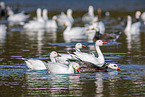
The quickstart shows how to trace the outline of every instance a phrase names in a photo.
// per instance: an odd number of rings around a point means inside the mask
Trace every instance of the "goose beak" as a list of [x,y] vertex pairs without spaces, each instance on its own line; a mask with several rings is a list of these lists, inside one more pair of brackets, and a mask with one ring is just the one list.
[[61,55],[59,54],[56,55],[61,57]]
[[106,42],[102,42],[106,44],[108,43]]
[[118,67],[117,70],[120,71],[122,70]]
[[82,45],[82,47],[87,47],[84,45]]
[[80,71],[79,68],[75,71],[78,72],[80,75]]

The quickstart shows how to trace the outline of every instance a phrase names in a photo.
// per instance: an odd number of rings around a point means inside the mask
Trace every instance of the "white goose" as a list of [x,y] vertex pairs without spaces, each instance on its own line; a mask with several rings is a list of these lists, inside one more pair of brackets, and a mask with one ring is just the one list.
[[8,21],[11,22],[12,22],[16,23],[14,22],[19,23],[26,21],[29,17],[29,15],[25,15],[24,12],[19,13],[15,14],[14,13],[11,9],[10,7],[7,7],[9,17],[8,15]]
[[79,68],[79,64],[78,63],[72,62],[68,64],[64,64],[62,63],[56,62],[56,58],[58,55],[58,53],[54,51],[50,53],[52,54],[50,56],[52,57],[50,57],[52,62],[46,63],[46,67],[47,67],[49,72],[53,74],[72,74],[76,72],[74,71],[78,71],[80,74]]
[[[25,58],[22,58],[24,60],[28,68],[32,70],[43,70],[48,68],[46,68],[46,62],[40,60],[37,60],[37,59],[25,59]],[[57,52],[53,51],[50,53],[50,59],[51,61],[50,62],[56,62],[56,60],[55,59],[56,57],[61,56],[59,54],[57,54]],[[48,62],[49,62],[49,61]]]
[[82,21],[86,24],[91,24],[94,18],[94,10],[93,6],[90,5],[88,9],[88,13],[87,13],[82,17]]
[[143,12],[141,16],[142,21],[143,20],[145,26],[145,12]]
[[[57,62],[68,64],[69,62],[66,60],[71,59],[73,58],[74,60],[76,58],[74,54],[61,54],[61,57],[58,57],[56,58]],[[75,52],[80,52],[80,50],[82,47],[86,47],[86,46],[80,43],[76,43],[75,48],[74,47]]]
[[77,56],[76,57],[83,61],[90,62],[96,65],[101,67],[102,66],[104,65],[105,61],[104,57],[101,51],[99,46],[104,45],[102,44],[107,42],[102,42],[102,40],[97,40],[95,43],[95,48],[98,54],[98,58],[97,56],[96,58],[94,54],[90,54],[81,52],[75,52],[73,53]]
[[132,20],[131,16],[127,16],[127,23],[126,27],[124,31],[126,35],[130,35],[139,34],[140,32],[140,30],[141,22],[136,22],[132,24]]
[[47,9],[43,9],[43,17],[45,24],[45,28],[48,29],[52,29],[50,28],[55,29],[57,29],[57,25],[56,21],[57,17],[55,16],[52,17],[52,21],[50,18],[49,20],[47,15],[48,13]]
[[105,24],[101,21],[98,20],[98,16],[95,16],[94,20],[93,18],[93,23],[92,24],[94,28],[99,28],[100,32],[100,34],[104,34],[105,32]]
[[72,27],[71,23],[67,22],[64,24],[67,26],[63,33],[63,35],[68,36],[75,36],[76,37],[85,36],[86,32],[86,28],[84,27]]
[[67,22],[71,23],[71,26],[73,24],[74,20],[72,16],[72,9],[68,9],[67,11],[67,15],[63,12],[59,15],[57,17],[57,21],[59,26],[65,26],[63,25]]
[[32,70],[43,70],[47,69],[44,62],[40,60],[30,59],[25,60],[27,59],[23,59],[25,62],[27,67]]
[[41,29],[45,28],[45,22],[42,16],[41,15],[41,9],[39,7],[36,12],[37,16],[35,20],[29,21],[29,22],[25,24],[23,28],[28,29],[33,29],[31,30],[36,29]]

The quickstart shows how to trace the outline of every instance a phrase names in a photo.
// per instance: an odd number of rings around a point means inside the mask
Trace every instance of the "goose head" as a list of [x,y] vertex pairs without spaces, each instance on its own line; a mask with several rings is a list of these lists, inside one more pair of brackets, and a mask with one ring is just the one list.
[[92,5],[90,5],[88,9],[88,14],[93,17],[94,17],[94,9]]
[[80,67],[78,63],[74,62],[72,62],[71,61],[70,66],[72,66],[72,67],[75,71],[76,72],[80,73],[79,67]]
[[101,40],[97,40],[95,43],[96,46],[102,46],[104,44],[102,43],[106,43],[108,42],[104,42]]
[[43,9],[43,18],[46,20],[48,20],[48,15],[47,17],[48,12],[47,9]]
[[36,12],[38,18],[41,17],[41,9],[39,7]]
[[52,18],[55,22],[57,20],[57,16],[53,16]]
[[0,2],[0,7],[3,9],[5,9],[5,3],[4,2]]
[[129,14],[127,17],[127,21],[132,21],[132,18]]
[[136,19],[139,19],[141,15],[141,12],[140,11],[136,11],[135,15]]
[[117,66],[119,65],[110,63],[108,66],[108,68],[121,71],[121,69]]
[[68,9],[67,11],[67,15],[72,15],[72,9]]
[[87,46],[80,44],[82,43],[77,43],[75,46],[76,49],[82,49],[80,48],[85,47]]
[[50,60],[53,62],[55,62],[55,58],[59,56],[61,57],[62,56],[55,51],[52,51],[50,54]]

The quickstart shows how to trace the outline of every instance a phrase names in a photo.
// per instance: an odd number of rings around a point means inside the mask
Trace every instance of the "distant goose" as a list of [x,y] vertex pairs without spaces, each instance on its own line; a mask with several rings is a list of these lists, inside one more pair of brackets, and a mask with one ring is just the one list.
[[74,20],[72,16],[72,9],[68,9],[67,12],[67,13],[66,15],[63,11],[60,15],[57,16],[57,21],[59,26],[64,26],[65,23],[68,22],[72,25],[73,25]]
[[1,6],[0,13],[0,17],[4,18],[7,17],[7,13],[6,9],[5,4],[4,2],[0,2],[0,8]]
[[128,35],[129,34],[130,35],[135,34],[139,34],[140,33],[140,29],[141,23],[140,21],[133,23],[132,24],[132,20],[131,16],[127,16],[127,24],[124,31],[126,35],[127,34]]
[[8,14],[8,19],[6,19],[10,22],[18,22],[18,23],[26,21],[29,17],[29,15],[25,15],[24,12],[14,14],[14,13],[9,6],[8,8],[7,6]]
[[141,16],[142,21],[143,19],[144,25],[145,23],[145,12],[143,12]]
[[107,33],[101,34],[99,28],[94,28],[95,32],[95,35],[93,36],[92,37],[93,42],[98,41],[96,40],[101,40],[110,42],[114,42],[118,39],[119,39],[120,36],[122,32],[120,31],[111,33]]
[[83,14],[82,21],[86,24],[91,24],[93,22],[94,16],[94,9],[92,5],[90,5],[88,9],[88,11],[84,16]]
[[35,20],[32,20],[27,23],[24,24],[23,28],[28,29],[32,29],[33,30],[37,29],[41,29],[45,28],[45,22],[42,16],[41,15],[41,9],[39,7],[36,12],[37,16]]
[[53,29],[57,28],[57,22],[56,24],[57,17],[55,16],[52,17],[52,19],[48,19],[48,15],[47,17],[48,12],[47,9],[43,9],[43,17],[45,24],[45,28],[48,29],[53,28],[51,29],[55,28]]
[[84,27],[72,27],[71,23],[67,22],[64,24],[67,26],[63,33],[63,35],[69,38],[70,37],[74,36],[74,38],[78,38],[82,36],[85,36],[86,34],[86,28]]

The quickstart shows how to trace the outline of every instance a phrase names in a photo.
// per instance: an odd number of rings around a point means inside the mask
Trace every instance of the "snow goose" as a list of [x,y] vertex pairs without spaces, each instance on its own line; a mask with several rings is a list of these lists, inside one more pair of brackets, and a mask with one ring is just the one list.
[[40,60],[34,59],[24,59],[23,57],[23,59],[25,62],[27,67],[32,70],[43,70],[47,69],[44,62]]
[[92,5],[90,5],[88,9],[88,14],[87,12],[84,16],[83,14],[82,21],[86,24],[91,24],[94,18],[94,9]]
[[[68,59],[73,59],[71,58],[75,59],[75,55],[73,54],[69,54],[71,53],[67,54],[61,54],[60,53],[61,57],[58,57],[56,58],[57,62],[68,64]],[[82,52],[79,50],[83,47],[87,47],[81,43],[76,43],[75,48],[74,47],[75,52]]]
[[104,34],[105,32],[105,24],[101,21],[98,20],[98,16],[95,16],[93,20],[92,26],[95,28],[97,28],[97,26],[100,30],[100,34]]
[[55,28],[53,29],[57,28],[57,24],[56,21],[57,17],[55,16],[52,17],[52,21],[50,18],[49,20],[47,15],[48,13],[47,9],[43,9],[43,18],[45,23],[45,27],[46,29]]
[[63,35],[69,36],[73,36],[77,37],[84,36],[86,33],[86,28],[84,27],[72,27],[71,23],[67,22],[64,24],[67,26],[63,33]]
[[53,63],[48,63],[47,66],[49,72],[53,74],[73,74],[79,72],[80,74],[79,65],[79,64],[75,62],[72,62],[68,64],[68,67],[67,64],[57,63],[55,63],[51,62]]
[[57,21],[59,26],[64,26],[64,23],[68,22],[72,24],[71,25],[73,24],[74,20],[72,16],[72,9],[68,9],[67,12],[67,14],[66,14],[63,12],[61,12],[61,14],[57,16]]
[[[22,58],[22,60],[24,60],[28,68],[32,70],[42,70],[47,69],[46,66],[46,62],[40,60],[34,59],[30,59]],[[52,62],[56,62],[56,57],[62,56],[60,55],[55,51],[52,51],[50,54],[50,60],[52,60],[47,62],[47,63]]]
[[70,62],[75,62],[79,64],[80,66],[80,72],[91,72],[104,71],[108,71],[108,69],[116,70],[121,71],[121,70],[117,64],[111,63],[107,64],[109,63],[106,63],[102,66],[101,67],[94,64],[90,62],[83,61],[74,59],[69,59]]
[[9,6],[8,8],[7,6],[8,14],[8,19],[6,19],[10,22],[15,23],[21,23],[26,21],[29,17],[29,15],[25,15],[23,11],[19,13],[14,14],[14,13]]
[[132,23],[132,19],[131,16],[127,16],[127,24],[124,31],[126,35],[128,35],[139,34],[140,32],[140,30],[141,22],[138,22]]
[[37,16],[35,20],[32,20],[27,23],[24,24],[23,28],[28,29],[33,29],[31,30],[36,29],[41,29],[45,28],[45,22],[42,16],[41,15],[41,9],[39,7],[36,12]]
[[73,71],[78,71],[80,74],[79,68],[79,64],[74,62],[70,62],[69,64],[65,64],[57,62],[56,59],[56,58],[59,54],[57,52],[53,51],[54,52],[51,52],[50,56],[51,62],[46,63],[46,67],[47,67],[49,72],[55,74],[71,74],[76,73]]
[[[118,39],[122,32],[120,31],[115,32],[111,33],[106,33],[102,34],[101,35],[100,30],[97,26],[96,28],[93,27],[91,28],[86,29],[88,30],[87,36],[88,34],[88,40],[92,42],[96,42],[98,40],[108,41],[112,42],[113,41],[114,42]],[[90,30],[90,31],[89,32],[89,30]]]
[[143,12],[141,16],[142,21],[143,19],[144,25],[145,23],[145,12]]
[[98,54],[98,58],[97,56],[96,58],[94,54],[90,54],[81,52],[74,52],[75,56],[79,59],[83,61],[90,62],[96,65],[101,67],[101,65],[102,67],[105,62],[104,56],[103,55],[101,51],[99,46],[102,46],[104,42],[105,44],[106,42],[101,41],[103,40],[97,40],[95,43],[95,48]]
[[0,2],[0,8],[1,6],[0,13],[0,17],[5,18],[7,15],[6,6],[5,8],[5,3],[4,2]]

